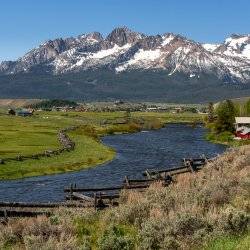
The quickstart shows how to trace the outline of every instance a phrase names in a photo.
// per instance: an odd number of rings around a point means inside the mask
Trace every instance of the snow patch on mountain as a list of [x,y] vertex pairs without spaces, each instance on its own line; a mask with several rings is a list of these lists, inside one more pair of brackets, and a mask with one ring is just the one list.
[[245,58],[250,60],[250,35],[241,36],[239,35],[232,35],[231,37],[227,38],[221,48],[220,52],[228,56],[238,57]]
[[125,70],[130,66],[138,65],[140,68],[143,64],[144,66],[149,62],[150,62],[154,61],[159,58],[162,54],[161,50],[160,49],[152,50],[146,50],[140,49],[131,59],[122,65],[119,66],[114,69],[118,72],[120,72]]
[[207,51],[212,52],[216,50],[220,45],[218,44],[211,44],[205,43],[207,44],[202,44],[202,45]]
[[242,52],[242,55],[247,58],[250,59],[250,44],[247,44]]
[[246,37],[233,38],[235,37],[230,37],[225,40],[225,43],[231,47],[235,49],[237,49],[237,46],[241,45],[246,42],[249,38],[249,36],[244,36]]
[[174,37],[175,36],[171,35],[166,37],[164,35],[163,37],[163,41],[161,45],[164,46],[168,45],[174,38]]
[[90,58],[97,59],[101,59],[108,56],[112,55],[116,53],[120,53],[119,52],[130,48],[131,46],[131,44],[127,44],[121,47],[117,45],[114,45],[114,47],[109,49],[104,49],[100,51],[99,51],[96,53],[94,53],[87,57]]

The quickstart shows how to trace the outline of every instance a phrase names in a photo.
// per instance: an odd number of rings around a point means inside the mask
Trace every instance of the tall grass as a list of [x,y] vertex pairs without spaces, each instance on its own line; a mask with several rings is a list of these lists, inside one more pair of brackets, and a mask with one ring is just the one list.
[[194,174],[187,174],[179,176],[174,184],[166,188],[157,183],[150,186],[144,193],[133,191],[125,191],[120,198],[120,206],[102,211],[65,209],[56,211],[54,216],[50,218],[42,217],[35,219],[19,219],[11,220],[7,226],[0,226],[0,248],[8,247],[15,249],[19,247],[29,249],[151,249],[248,249],[249,243],[249,213],[250,209],[249,190],[250,176],[249,172],[250,160],[250,146],[245,146],[241,148],[230,150],[223,155],[207,165],[201,172]]

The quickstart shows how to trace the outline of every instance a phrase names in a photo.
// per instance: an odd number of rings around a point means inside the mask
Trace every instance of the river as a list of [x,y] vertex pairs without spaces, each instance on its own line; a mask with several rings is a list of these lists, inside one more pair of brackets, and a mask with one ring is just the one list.
[[204,139],[205,129],[200,126],[193,128],[190,126],[182,124],[169,124],[160,130],[144,131],[138,133],[107,136],[103,138],[103,143],[112,147],[116,150],[117,154],[114,160],[94,168],[75,172],[46,176],[34,177],[10,181],[0,181],[0,201],[31,202],[51,202],[64,200],[63,188],[67,186],[71,183],[75,183],[79,186],[84,187],[98,187],[120,185],[126,175],[132,178],[142,178],[142,172],[147,169],[163,169],[178,166],[182,158],[194,157],[198,157],[203,154],[209,157],[215,156],[225,151],[226,147],[222,145],[210,143]]

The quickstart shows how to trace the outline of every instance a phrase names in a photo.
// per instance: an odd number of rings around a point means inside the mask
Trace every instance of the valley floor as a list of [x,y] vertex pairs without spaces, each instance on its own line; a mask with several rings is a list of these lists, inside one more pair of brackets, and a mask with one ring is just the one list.
[[[0,159],[4,160],[10,158],[14,159],[1,164],[0,173],[0,179],[13,179],[43,175],[61,173],[69,171],[75,171],[86,168],[96,166],[112,159],[115,155],[114,150],[102,144],[100,140],[101,136],[117,133],[130,133],[139,131],[143,129],[156,129],[161,128],[166,122],[192,122],[190,123],[202,122],[202,116],[197,114],[189,113],[173,114],[169,113],[135,112],[128,115],[126,112],[37,112],[31,117],[19,117],[6,115],[3,110],[0,114]],[[15,160],[19,157],[30,156],[50,150],[55,150],[61,147],[58,141],[58,130],[71,126],[79,126],[74,130],[66,133],[76,143],[75,150],[69,152],[65,151],[58,155],[54,155],[50,157],[41,157],[37,159],[32,158],[21,161]]]
[[[0,223],[0,249],[7,249],[128,249],[203,249],[244,250],[250,248],[249,224],[250,218],[249,184],[250,146],[246,145],[235,149],[231,149],[206,166],[203,170],[195,174],[188,174],[179,176],[174,184],[167,187],[163,187],[157,184],[152,185],[144,193],[133,191],[125,191],[120,198],[120,206],[100,211],[95,211],[91,209],[69,209],[63,208],[55,210],[50,218],[41,216],[36,218],[10,219],[6,225]],[[61,173],[67,171],[74,171],[88,167],[93,167],[114,157],[115,152],[101,143],[100,137],[109,134],[135,132],[144,129],[158,129],[168,122],[201,122],[203,118],[199,115],[188,113],[177,114],[163,113],[145,113],[137,112],[129,114],[124,112],[95,113],[59,112],[39,112],[32,117],[24,118],[0,114],[0,158],[12,157],[17,155],[34,154],[43,150],[58,148],[57,134],[58,130],[71,126],[80,126],[75,130],[67,133],[76,144],[76,150],[51,157],[18,161],[10,161],[0,166],[0,179],[12,179],[38,175]]]

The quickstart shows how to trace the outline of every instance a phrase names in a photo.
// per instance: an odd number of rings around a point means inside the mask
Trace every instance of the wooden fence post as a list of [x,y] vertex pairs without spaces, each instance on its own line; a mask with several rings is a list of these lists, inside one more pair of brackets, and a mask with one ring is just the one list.
[[96,211],[97,207],[97,202],[96,191],[94,194],[94,208]]
[[73,191],[73,184],[71,182],[70,187],[70,200],[71,202],[73,195],[72,197]]

